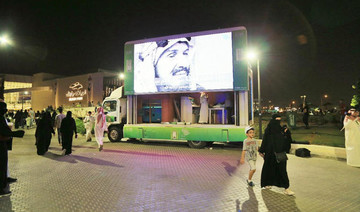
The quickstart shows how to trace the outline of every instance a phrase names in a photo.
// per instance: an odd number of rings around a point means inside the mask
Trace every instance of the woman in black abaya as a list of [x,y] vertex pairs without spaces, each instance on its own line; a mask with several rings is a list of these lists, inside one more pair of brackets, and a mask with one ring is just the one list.
[[75,138],[77,138],[76,122],[75,121],[72,117],[72,112],[70,111],[68,111],[65,118],[62,120],[60,130],[62,137],[62,146],[63,150],[62,155],[70,155],[72,152],[72,146],[74,132],[75,134]]
[[274,186],[285,188],[284,193],[288,195],[295,195],[289,188],[289,181],[287,173],[287,162],[286,160],[279,163],[276,161],[275,152],[279,153],[282,152],[289,152],[291,145],[291,137],[289,132],[287,128],[283,129],[280,124],[281,118],[279,114],[274,114],[265,131],[262,143],[259,149],[260,156],[264,157],[264,162],[261,175],[261,187],[270,188]]
[[51,134],[55,134],[54,130],[51,124],[51,116],[49,112],[47,112],[42,114],[42,117],[39,122],[36,129],[35,135],[36,139],[37,153],[39,155],[44,155],[46,151],[47,152],[50,145],[51,139]]

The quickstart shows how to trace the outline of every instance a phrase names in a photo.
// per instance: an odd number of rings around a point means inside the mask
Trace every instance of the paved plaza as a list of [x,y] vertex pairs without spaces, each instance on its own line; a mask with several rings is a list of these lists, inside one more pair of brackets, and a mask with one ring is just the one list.
[[300,158],[293,155],[289,155],[288,167],[291,189],[296,193],[295,197],[285,196],[279,188],[264,190],[259,187],[261,170],[263,160],[259,156],[257,164],[257,171],[254,176],[255,188],[248,187],[245,181],[248,173],[248,165],[239,163],[241,152],[241,146],[216,144],[212,148],[198,149],[190,149],[185,142],[155,142],[141,143],[131,142],[105,143],[103,152],[99,152],[95,141],[86,142],[84,135],[74,140],[73,154],[69,156],[61,156],[61,148],[58,143],[56,137],[53,137],[49,152],[42,156],[36,155],[34,129],[26,131],[24,138],[14,140],[13,151],[9,151],[9,165],[11,176],[18,178],[18,182],[11,184],[12,195],[0,197],[0,211],[48,212],[87,211],[91,212],[104,211],[122,211],[126,212],[147,211],[215,211],[305,211],[360,211],[360,169],[347,166],[345,161],[321,158]]

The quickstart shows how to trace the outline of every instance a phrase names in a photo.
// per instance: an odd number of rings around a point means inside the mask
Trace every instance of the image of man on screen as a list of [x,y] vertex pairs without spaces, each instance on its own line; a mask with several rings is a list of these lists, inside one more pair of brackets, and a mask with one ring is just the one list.
[[155,51],[154,63],[155,79],[155,83],[157,90],[161,92],[166,91],[182,91],[193,90],[191,70],[192,54],[192,49],[193,47],[190,43],[191,38],[184,38],[180,39],[170,40],[157,41],[157,47]]

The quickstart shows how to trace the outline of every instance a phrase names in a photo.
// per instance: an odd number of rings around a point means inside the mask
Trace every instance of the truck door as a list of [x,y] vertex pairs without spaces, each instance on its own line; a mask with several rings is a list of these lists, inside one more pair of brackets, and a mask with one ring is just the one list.
[[121,104],[120,103],[119,100],[106,100],[105,102],[104,100],[103,107],[106,114],[106,121],[109,123],[119,122],[120,121],[118,116],[119,112],[119,107],[117,106]]

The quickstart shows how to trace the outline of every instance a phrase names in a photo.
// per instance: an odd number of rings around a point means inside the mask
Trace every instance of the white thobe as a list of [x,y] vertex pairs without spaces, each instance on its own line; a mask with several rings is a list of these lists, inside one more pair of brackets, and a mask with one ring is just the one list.
[[[104,144],[103,143],[104,132],[107,128],[106,121],[103,120],[102,118],[102,114],[97,114],[95,126],[95,128],[94,128],[96,140],[99,146],[99,147]],[[98,120],[99,115],[100,117]],[[103,122],[104,121],[104,124],[102,124]]]
[[208,121],[208,102],[207,97],[206,95],[202,95],[201,97],[200,95],[200,112],[199,123],[207,123]]
[[345,144],[347,159],[347,164],[351,166],[360,167],[360,120],[358,119],[354,121],[350,119],[345,119],[344,121],[345,135]]

